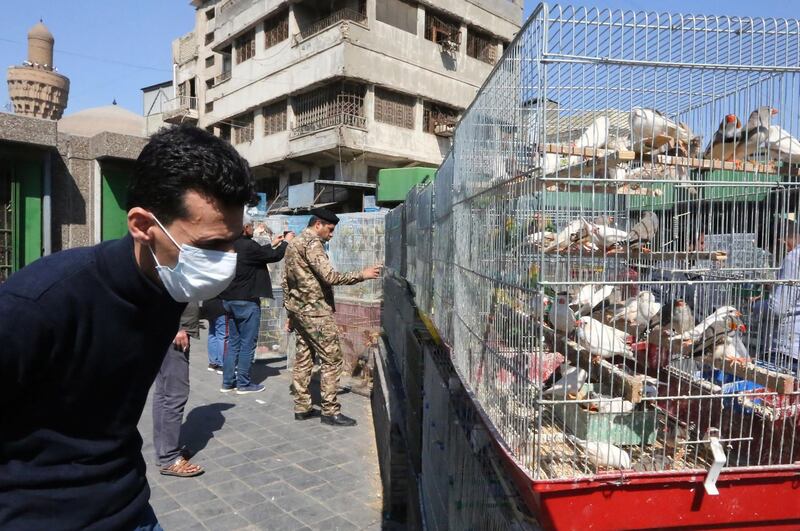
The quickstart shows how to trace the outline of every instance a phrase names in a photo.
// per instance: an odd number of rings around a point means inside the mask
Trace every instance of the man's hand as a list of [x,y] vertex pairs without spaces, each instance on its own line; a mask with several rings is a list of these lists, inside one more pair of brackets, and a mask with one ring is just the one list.
[[293,330],[293,329],[290,318],[289,320],[288,318],[285,323],[285,330],[287,333],[291,333]]
[[190,343],[190,338],[185,330],[180,330],[174,339],[173,343],[177,350],[179,350],[186,353],[189,349]]
[[294,232],[290,231],[288,231],[285,235],[285,239],[287,242],[291,242],[295,237],[296,236]]
[[276,247],[282,243],[284,239],[284,236],[282,235],[277,235],[272,241],[272,246],[275,247]]
[[381,265],[375,265],[370,267],[365,268],[361,273],[362,278],[366,280],[371,279],[376,279],[380,277],[381,273]]

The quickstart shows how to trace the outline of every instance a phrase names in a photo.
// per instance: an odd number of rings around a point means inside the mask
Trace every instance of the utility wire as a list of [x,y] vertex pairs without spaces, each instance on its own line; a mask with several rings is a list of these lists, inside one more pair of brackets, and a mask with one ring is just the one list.
[[[84,54],[80,53],[67,51],[55,48],[54,53],[77,57],[89,60],[122,66],[130,68],[163,72],[171,72],[171,69],[160,68],[149,66],[139,65],[131,63]],[[0,42],[13,43],[11,44],[25,45],[25,43],[10,39],[0,38]]]

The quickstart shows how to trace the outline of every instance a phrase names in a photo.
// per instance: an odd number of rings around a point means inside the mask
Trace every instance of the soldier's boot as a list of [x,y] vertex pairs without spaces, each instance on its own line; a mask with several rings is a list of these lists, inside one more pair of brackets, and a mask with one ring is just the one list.
[[321,415],[321,423],[330,425],[335,426],[355,426],[357,423],[357,421],[340,413],[335,415]]
[[295,420],[301,421],[320,416],[320,411],[312,408],[308,411],[300,413],[295,412],[294,415]]

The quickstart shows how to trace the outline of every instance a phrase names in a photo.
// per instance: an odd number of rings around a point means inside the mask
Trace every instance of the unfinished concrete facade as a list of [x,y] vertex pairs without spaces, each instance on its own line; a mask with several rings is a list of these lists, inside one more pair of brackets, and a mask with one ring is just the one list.
[[450,146],[450,136],[460,113],[467,107],[505,47],[519,29],[523,11],[523,0],[324,0],[283,1],[279,0],[195,0],[196,16],[195,30],[173,42],[176,96],[163,115],[170,122],[192,121],[231,141],[251,164],[259,181],[260,190],[273,197],[289,185],[321,179],[374,182],[378,169],[414,165],[439,165]]

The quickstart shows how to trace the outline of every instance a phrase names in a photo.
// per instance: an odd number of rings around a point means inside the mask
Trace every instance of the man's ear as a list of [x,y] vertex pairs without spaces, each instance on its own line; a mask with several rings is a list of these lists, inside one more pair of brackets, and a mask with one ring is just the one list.
[[150,230],[155,224],[152,214],[140,207],[135,207],[128,211],[127,221],[129,231],[134,240],[142,244],[149,245],[152,240]]

